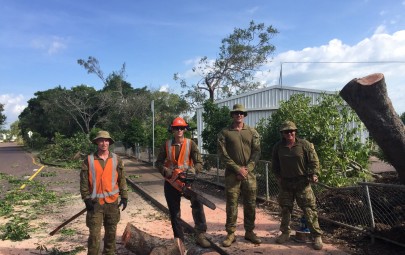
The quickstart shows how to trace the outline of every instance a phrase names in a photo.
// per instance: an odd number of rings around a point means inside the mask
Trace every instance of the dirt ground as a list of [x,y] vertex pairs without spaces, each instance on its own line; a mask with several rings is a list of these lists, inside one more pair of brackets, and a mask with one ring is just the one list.
[[[368,235],[343,227],[330,223],[325,222],[320,220],[321,227],[324,232],[323,239],[326,243],[330,243],[336,245],[341,250],[353,255],[382,255],[405,254],[405,248],[380,239],[374,239],[374,244]],[[376,182],[381,183],[399,184],[397,173],[389,170],[393,169],[388,165],[380,162],[379,165],[385,167],[386,171],[379,171],[380,177]],[[401,226],[397,226],[396,229],[391,230],[390,237],[391,240],[398,240],[401,244],[405,238],[405,221]],[[266,202],[258,205],[275,218],[279,218],[278,213],[280,211],[279,206],[273,203]],[[199,188],[209,191],[210,194],[215,195],[224,196],[223,191],[214,187]],[[292,229],[298,229],[297,220],[291,220]],[[402,193],[397,196],[403,196]]]
[[[0,255],[60,254],[72,254],[85,255],[86,251],[88,231],[85,225],[85,214],[76,219],[53,236],[48,234],[66,220],[84,208],[79,192],[79,175],[78,170],[69,170],[50,167],[44,167],[43,175],[38,175],[36,180],[45,183],[48,189],[55,191],[61,196],[70,197],[67,201],[61,204],[54,204],[45,208],[37,215],[35,220],[30,221],[30,238],[16,242],[8,240],[0,241]],[[120,221],[118,225],[117,240],[118,255],[135,255],[124,247],[121,241],[121,237],[127,224],[129,223],[150,234],[161,237],[166,237],[168,244],[172,242],[172,231],[168,217],[146,201],[135,192],[129,192],[129,202],[126,210],[122,212]],[[322,223],[322,227],[325,231],[324,239],[330,243],[338,244],[340,248],[350,254],[357,255],[378,255],[405,254],[405,248],[401,247],[376,239],[374,245],[368,236],[340,227]],[[9,219],[0,216],[0,226],[6,223]],[[380,182],[391,182],[387,179],[392,177],[382,178]],[[5,181],[0,179],[0,185],[5,186]],[[194,240],[188,239],[186,245],[192,243]],[[270,208],[270,212],[278,211]]]
[[[62,205],[56,205],[48,206],[43,211],[48,212],[45,214],[38,214],[36,219],[30,222],[30,227],[33,231],[29,232],[31,238],[16,242],[8,240],[0,241],[0,255],[21,255],[44,254],[73,254],[82,255],[87,254],[86,248],[87,244],[88,230],[85,224],[85,214],[81,215],[75,220],[68,224],[53,236],[48,234],[66,220],[77,213],[84,209],[84,204],[81,199],[79,191],[78,170],[66,170],[46,167],[43,171],[43,176],[47,173],[57,173],[46,177],[42,176],[38,176],[36,180],[46,182],[48,188],[55,191],[59,194],[65,196],[69,195],[71,199]],[[124,232],[127,223],[131,223],[138,228],[152,235],[162,237],[167,237],[168,243],[172,241],[172,231],[168,217],[153,206],[145,201],[135,192],[129,192],[129,205],[121,214],[121,219],[118,225],[117,238],[117,255],[131,255],[135,254],[126,249],[121,241],[121,237]],[[0,216],[0,226],[9,220]]]

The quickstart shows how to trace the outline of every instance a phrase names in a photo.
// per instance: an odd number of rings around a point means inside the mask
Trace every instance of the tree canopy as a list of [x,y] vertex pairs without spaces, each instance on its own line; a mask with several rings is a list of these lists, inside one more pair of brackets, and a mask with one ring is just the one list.
[[176,73],[173,78],[179,82],[184,90],[183,96],[194,105],[202,103],[207,98],[212,101],[219,98],[228,97],[235,94],[243,93],[250,90],[258,88],[260,84],[254,80],[255,73],[269,60],[269,56],[275,51],[275,46],[269,42],[279,32],[271,26],[265,26],[264,23],[255,24],[255,22],[251,21],[248,28],[244,29],[239,28],[235,28],[232,34],[222,40],[218,57],[213,62],[206,56],[201,58],[197,66],[193,68],[193,71],[202,77],[196,83],[188,82]]
[[6,120],[6,116],[3,114],[4,108],[4,104],[0,103],[0,127],[4,125]]
[[220,131],[224,128],[228,126],[233,122],[230,116],[230,111],[228,107],[224,107],[220,108],[212,102],[208,100],[204,104],[204,111],[202,115],[205,126],[202,132],[202,137],[204,142],[203,149],[207,150],[209,154],[217,154],[217,137]]
[[365,176],[363,172],[356,171],[353,166],[367,169],[368,165],[368,161],[371,151],[371,144],[366,140],[362,142],[361,137],[365,129],[357,115],[351,108],[347,106],[339,95],[335,94],[324,94],[318,99],[316,104],[311,106],[311,99],[303,94],[295,94],[287,101],[281,103],[279,109],[274,112],[267,120],[262,120],[258,126],[258,130],[262,138],[262,158],[271,160],[272,150],[275,143],[281,139],[279,128],[282,122],[286,120],[291,120],[297,125],[298,131],[297,136],[304,138],[313,143],[319,157],[321,166],[321,177],[323,182],[335,186],[343,185],[349,176],[358,178],[359,181]]

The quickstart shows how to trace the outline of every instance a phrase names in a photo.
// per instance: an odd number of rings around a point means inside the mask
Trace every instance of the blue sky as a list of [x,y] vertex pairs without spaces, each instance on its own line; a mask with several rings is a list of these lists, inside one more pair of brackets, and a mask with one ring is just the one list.
[[[94,0],[0,0],[0,103],[5,104],[7,126],[15,121],[36,91],[43,91],[60,85],[67,88],[83,84],[102,89],[102,81],[93,74],[87,74],[86,70],[77,63],[77,59],[87,59],[89,55],[97,58],[105,75],[118,70],[126,62],[127,80],[135,88],[146,86],[150,89],[165,89],[171,92],[179,91],[179,86],[173,79],[173,74],[178,73],[187,79],[193,79],[191,70],[201,56],[216,59],[222,39],[232,33],[234,28],[247,28],[251,20],[275,27],[280,33],[271,41],[276,47],[271,63],[264,67],[268,72],[258,74],[257,78],[266,86],[278,85],[280,66],[283,68],[283,85],[324,90],[339,90],[352,79],[378,72],[385,74],[388,93],[397,113],[405,112],[405,100],[401,99],[405,92],[404,80],[405,72],[405,0],[309,0],[305,1],[289,0],[278,1],[262,0],[206,0],[202,1],[178,0],[165,1],[127,0],[116,1]],[[301,62],[385,62],[389,63],[335,64]]]

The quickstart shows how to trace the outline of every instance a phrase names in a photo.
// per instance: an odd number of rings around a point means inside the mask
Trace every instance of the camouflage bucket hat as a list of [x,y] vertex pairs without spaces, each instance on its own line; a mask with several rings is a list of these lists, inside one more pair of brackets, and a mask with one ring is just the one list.
[[297,128],[294,122],[290,121],[286,121],[282,123],[280,127],[280,132],[287,130],[297,130]]
[[110,143],[110,145],[114,144],[114,140],[111,137],[109,133],[110,132],[104,131],[100,131],[98,132],[97,132],[96,136],[92,141],[93,144],[97,144],[97,139],[102,138],[109,139]]
[[243,112],[245,117],[247,116],[247,112],[245,108],[242,104],[235,104],[233,107],[233,108],[230,112],[231,117],[233,113],[236,112]]

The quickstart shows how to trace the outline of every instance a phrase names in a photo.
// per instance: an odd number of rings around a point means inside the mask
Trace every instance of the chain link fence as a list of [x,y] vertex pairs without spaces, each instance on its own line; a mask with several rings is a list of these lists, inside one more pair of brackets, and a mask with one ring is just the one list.
[[[319,183],[313,186],[314,193],[317,198],[317,202],[319,218],[351,229],[367,233],[373,238],[379,238],[396,244],[405,247],[405,196],[403,195],[405,191],[405,185],[400,185],[362,182],[355,186],[335,188]],[[277,198],[279,190],[277,182],[271,170],[271,162],[260,160],[256,167],[258,191],[258,198],[268,202],[277,203]],[[224,187],[224,177],[225,169],[217,154],[203,154],[203,172],[198,175],[198,179]],[[142,161],[153,163],[152,155],[152,149],[138,147],[127,151],[126,153]],[[300,211],[298,207],[295,208]]]

